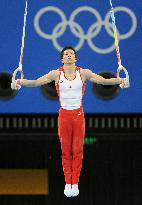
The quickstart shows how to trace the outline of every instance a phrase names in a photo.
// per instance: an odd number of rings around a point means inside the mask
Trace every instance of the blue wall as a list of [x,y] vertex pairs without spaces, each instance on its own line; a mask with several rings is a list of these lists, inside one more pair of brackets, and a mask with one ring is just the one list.
[[[54,1],[48,0],[30,0],[28,3],[28,12],[23,67],[25,78],[30,79],[35,79],[60,66],[59,49],[67,45],[72,45],[78,49],[78,60],[77,65],[90,69],[96,73],[104,71],[111,71],[115,73],[117,68],[117,60],[114,48],[111,50],[106,49],[112,46],[113,42],[112,34],[110,28],[111,24],[107,23],[110,34],[107,32],[103,23],[106,16],[110,9],[109,0],[95,0],[85,0],[77,1],[73,0],[69,1],[58,0]],[[85,111],[87,113],[125,113],[142,112],[142,105],[141,101],[142,97],[142,40],[142,2],[130,0],[117,1],[113,0],[113,5],[118,11],[116,14],[116,21],[120,37],[120,47],[122,63],[129,71],[131,86],[129,89],[121,90],[119,95],[114,99],[106,101],[97,98],[92,91],[92,84],[88,81],[86,85],[86,90],[83,102]],[[20,52],[24,10],[25,4],[25,0],[1,0],[0,11],[0,72],[5,71],[12,73],[18,65]],[[50,100],[42,95],[39,88],[31,88],[23,87],[14,98],[8,101],[0,101],[0,113],[56,113],[59,108],[59,102]],[[85,6],[90,9],[87,11],[83,11],[77,14],[72,25],[74,28],[73,32],[71,29],[71,14],[77,9],[81,9]],[[39,21],[40,28],[44,35],[44,38],[35,27],[35,18],[40,12],[42,12]],[[95,37],[89,38],[89,30],[94,22],[95,23],[93,31],[98,32]],[[61,17],[57,13],[59,10],[66,20],[67,26],[63,28]],[[103,24],[99,31],[97,30],[101,24]],[[49,36],[46,34],[50,34],[51,39],[47,39]],[[79,36],[84,34],[84,39]],[[53,31],[56,32],[57,35],[53,35]],[[58,42],[58,47],[54,44]],[[56,14],[53,10],[57,10]],[[98,18],[93,14],[97,14]],[[100,21],[98,24],[98,19],[99,17]],[[58,24],[58,28],[54,26]],[[132,33],[127,32],[132,31]]]

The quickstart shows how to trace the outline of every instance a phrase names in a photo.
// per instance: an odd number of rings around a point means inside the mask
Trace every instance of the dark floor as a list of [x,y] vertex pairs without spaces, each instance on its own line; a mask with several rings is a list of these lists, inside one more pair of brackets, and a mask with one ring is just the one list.
[[9,141],[3,140],[0,144],[0,154],[1,158],[0,163],[0,168],[48,168],[49,172],[49,196],[0,196],[0,204],[11,205],[42,205],[46,204],[59,205],[73,204],[76,205],[80,204],[91,205],[141,205],[142,203],[142,139],[136,139],[135,136],[128,140],[116,138],[106,139],[98,138],[96,143],[93,145],[84,145],[84,154],[83,167],[81,172],[79,188],[80,186],[80,195],[75,198],[67,198],[63,195],[64,185],[64,179],[62,171],[60,145],[58,140],[53,141],[49,141],[45,139],[35,141],[31,140],[14,141],[10,140]]

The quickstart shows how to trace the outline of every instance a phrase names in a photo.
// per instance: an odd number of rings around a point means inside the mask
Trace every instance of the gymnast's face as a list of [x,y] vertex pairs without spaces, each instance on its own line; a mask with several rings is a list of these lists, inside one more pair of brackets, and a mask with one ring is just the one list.
[[70,64],[75,64],[76,60],[77,61],[74,51],[72,49],[68,49],[66,50],[65,50],[63,54],[62,62],[65,66],[65,64],[72,65]]

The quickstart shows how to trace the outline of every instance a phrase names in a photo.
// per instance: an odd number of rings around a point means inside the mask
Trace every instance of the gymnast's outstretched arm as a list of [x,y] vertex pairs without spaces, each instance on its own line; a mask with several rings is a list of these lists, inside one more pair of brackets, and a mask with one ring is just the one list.
[[59,75],[59,71],[57,70],[53,70],[43,76],[35,80],[22,79],[20,80],[21,79],[16,80],[16,84],[28,87],[35,87],[43,85],[51,82],[55,80],[56,80],[57,76]]
[[90,81],[98,84],[107,85],[113,85],[120,84],[124,83],[124,79],[123,78],[119,78],[119,77],[107,79],[99,75],[92,72],[91,70],[87,69],[82,69],[81,74],[82,72],[83,77],[87,80],[91,80]]

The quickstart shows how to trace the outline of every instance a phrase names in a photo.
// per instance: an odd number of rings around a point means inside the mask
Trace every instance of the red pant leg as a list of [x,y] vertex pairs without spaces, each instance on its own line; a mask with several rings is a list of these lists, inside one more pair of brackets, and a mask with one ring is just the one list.
[[72,119],[71,115],[68,115],[68,111],[62,111],[62,109],[59,113],[58,122],[58,133],[61,144],[62,158],[62,162],[63,170],[65,178],[66,185],[67,184],[71,184],[71,176],[72,168],[71,170],[72,164]]
[[85,123],[84,114],[82,110],[79,112],[75,113],[73,121],[73,139],[72,150],[73,154],[72,169],[72,184],[78,184],[79,180],[80,172],[82,167],[83,153],[83,148],[85,132]]

